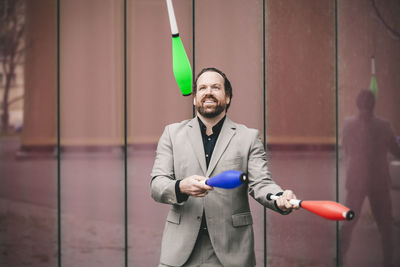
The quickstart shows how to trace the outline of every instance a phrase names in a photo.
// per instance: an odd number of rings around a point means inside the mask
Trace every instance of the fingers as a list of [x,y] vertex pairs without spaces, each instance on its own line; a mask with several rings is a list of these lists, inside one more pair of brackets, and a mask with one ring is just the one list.
[[213,190],[214,189],[213,187],[206,184],[206,180],[209,178],[201,177],[202,179],[200,181],[201,184],[199,186],[201,189],[209,191],[209,190]]
[[200,176],[194,176],[194,180],[198,182],[199,183],[193,183],[193,186],[197,188],[198,190],[203,191],[208,191],[213,190],[213,187],[210,186],[206,184],[206,181],[208,178]]
[[205,184],[205,181],[207,178],[201,176],[193,175],[195,176],[190,176],[182,180],[179,185],[180,187],[181,192],[182,192],[190,196],[199,197],[204,197],[208,192],[214,188]]
[[277,205],[282,211],[286,211],[291,209],[292,206],[289,201],[288,202],[285,198],[281,197],[280,198],[276,200]]
[[299,207],[298,203],[295,203],[295,204],[290,201],[292,199],[297,199],[293,191],[289,190],[285,190],[283,193],[276,201],[277,206],[283,211],[286,211],[294,209],[299,209]]

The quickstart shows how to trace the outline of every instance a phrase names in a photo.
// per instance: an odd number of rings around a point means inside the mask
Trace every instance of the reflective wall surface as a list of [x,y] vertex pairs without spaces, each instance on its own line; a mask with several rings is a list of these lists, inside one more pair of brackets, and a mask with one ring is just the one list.
[[[195,74],[205,67],[218,67],[229,77],[233,87],[233,99],[227,116],[234,121],[258,130],[267,150],[272,177],[281,187],[293,190],[299,199],[339,201],[355,210],[356,216],[352,222],[337,222],[326,220],[305,210],[299,210],[285,216],[267,210],[251,199],[257,266],[399,266],[400,258],[396,253],[400,248],[400,139],[400,76],[396,74],[400,68],[400,5],[398,1],[266,0],[203,0],[199,1],[173,0],[181,38]],[[182,97],[173,75],[170,27],[165,0],[88,0],[80,1],[20,0],[24,8],[18,13],[25,27],[21,44],[24,58],[15,72],[23,78],[8,99],[11,122],[0,138],[0,266],[158,266],[162,235],[169,206],[155,202],[150,195],[150,176],[158,140],[166,125],[193,117],[193,97]],[[6,85],[2,77],[0,88],[3,119]],[[7,14],[11,1],[0,1],[0,12]],[[15,114],[24,114],[20,126]],[[3,34],[0,48],[6,45]]]
[[[357,216],[351,223],[341,223],[339,244],[340,262],[344,266],[398,266],[399,262],[399,212],[400,151],[399,147],[400,111],[399,77],[398,72],[400,65],[399,21],[400,5],[395,1],[368,1],[369,3],[362,1],[340,1],[338,7],[338,92],[339,96],[338,107],[339,114],[338,123],[341,147],[339,163],[339,200],[353,208]],[[357,11],[358,16],[353,15]]]
[[[266,1],[266,40],[267,66],[266,73],[267,105],[267,142],[270,153],[270,167],[275,180],[285,188],[293,189],[299,199],[335,199],[336,164],[335,149],[335,11],[334,1],[311,1],[306,4],[302,1]],[[325,220],[303,210],[300,210],[284,217],[269,211],[267,222],[267,266],[336,266],[336,223]]]
[[60,6],[60,123],[60,174],[61,266],[124,266],[124,184],[124,155],[123,144],[124,133],[123,90],[123,31],[123,1],[86,1],[61,1]]
[[[129,266],[157,266],[159,262],[162,235],[169,206],[157,203],[150,197],[150,174],[153,164],[157,142],[167,124],[181,121],[192,117],[192,97],[182,97],[174,79],[172,68],[171,34],[165,1],[152,0],[148,1],[127,1],[127,79],[128,113],[127,117],[128,139],[129,146],[127,158],[128,168],[127,195],[128,212],[127,216],[128,236],[128,249],[127,253]],[[190,60],[192,60],[192,1],[174,1],[174,7],[183,44]]]
[[[6,73],[10,73],[10,67],[15,66],[15,71],[18,83],[23,83],[23,89],[21,97],[23,118],[21,125],[12,124],[16,120],[10,112],[10,124],[6,132],[2,132],[0,138],[0,266],[56,266],[58,261],[58,252],[57,169],[57,152],[55,148],[57,132],[57,2],[49,0],[40,1],[1,1],[0,6],[2,17],[0,24],[1,30],[1,73],[4,78]],[[6,81],[3,79],[0,87],[2,109],[5,101]],[[19,30],[11,25],[18,25],[24,29],[22,37],[18,43],[9,41],[18,36]],[[7,99],[10,110],[15,110],[14,101],[17,98],[11,97]],[[10,61],[10,55],[7,51],[18,53],[21,60],[14,59]],[[19,87],[11,87],[9,92],[19,91]],[[19,73],[24,73],[24,77],[19,77]],[[3,108],[1,114],[5,114]]]
[[[261,137],[263,134],[263,33],[263,10],[261,1],[213,1],[197,1],[195,11],[195,38],[196,60],[195,68],[197,73],[207,67],[215,67],[223,71],[231,82],[233,95],[227,116],[236,122],[245,124],[249,127],[259,129]],[[251,198],[250,204],[252,209],[254,222],[256,258],[259,263],[263,263],[264,246],[263,207]],[[230,11],[226,12],[228,6]]]

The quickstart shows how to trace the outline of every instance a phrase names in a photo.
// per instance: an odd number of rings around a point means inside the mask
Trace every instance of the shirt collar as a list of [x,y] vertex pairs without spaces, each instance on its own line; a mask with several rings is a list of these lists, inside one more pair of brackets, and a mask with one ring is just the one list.
[[[213,125],[212,132],[213,130],[213,135],[217,134],[217,135],[219,134],[221,130],[226,117],[226,114],[214,127]],[[203,123],[199,117],[197,117],[202,134],[206,135],[206,127],[204,123]]]

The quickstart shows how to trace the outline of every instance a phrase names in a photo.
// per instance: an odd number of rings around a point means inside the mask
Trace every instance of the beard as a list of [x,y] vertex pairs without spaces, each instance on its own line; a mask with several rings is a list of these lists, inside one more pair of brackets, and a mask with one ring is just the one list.
[[216,102],[217,103],[215,107],[211,108],[206,108],[204,107],[204,103],[202,100],[196,107],[196,108],[199,114],[206,118],[213,118],[217,116],[223,112],[226,108],[226,105],[227,104],[218,102],[215,98],[213,98]]

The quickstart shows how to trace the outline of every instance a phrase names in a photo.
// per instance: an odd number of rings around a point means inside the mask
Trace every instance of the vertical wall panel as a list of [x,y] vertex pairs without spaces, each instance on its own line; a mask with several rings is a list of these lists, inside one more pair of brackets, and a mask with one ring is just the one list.
[[[128,115],[127,119],[129,152],[128,159],[128,260],[129,266],[157,266],[159,262],[162,234],[169,206],[164,204],[157,203],[150,197],[150,173],[154,162],[156,145],[166,125],[172,123],[192,118],[192,96],[182,96],[175,80],[172,68],[172,42],[166,2],[157,0],[129,0],[127,11],[127,31]],[[182,0],[175,0],[173,3],[180,35],[190,61],[192,58],[192,1]]]
[[123,8],[122,1],[100,1],[87,0],[83,1],[61,1],[60,58],[61,79],[60,102],[61,174],[61,242],[62,266],[124,266],[124,175],[123,140]]
[[[23,94],[22,98],[10,105],[11,110],[19,110],[19,114],[23,114],[23,124],[9,129],[9,133],[0,137],[0,266],[41,266],[48,267],[57,265],[57,163],[54,151],[56,143],[56,84],[57,74],[56,67],[57,63],[56,22],[56,2],[50,0],[26,1],[25,6],[17,15],[20,22],[24,23],[25,29],[23,43],[19,49],[25,46],[22,64],[16,66],[16,77],[17,85],[24,88],[12,88],[10,101]],[[3,23],[4,7],[11,7],[11,1],[1,1]],[[5,80],[3,76],[0,92],[3,93]],[[16,122],[12,112],[11,123]],[[0,105],[3,106],[3,98],[1,98]]]
[[[353,223],[340,223],[340,259],[343,266],[398,266],[400,262],[398,255],[399,248],[400,192],[400,148],[399,144],[400,128],[400,77],[398,73],[400,66],[400,27],[400,3],[396,1],[338,1],[338,41],[339,125],[342,156],[340,162],[339,199],[354,209],[357,216]],[[371,119],[357,106],[357,99],[362,89],[369,90],[371,79],[371,57],[375,57],[375,67],[378,92],[373,111],[374,115]]]
[[[263,18],[262,1],[255,1],[225,0],[223,1],[196,1],[195,25],[196,73],[206,67],[215,67],[223,71],[231,82],[233,89],[233,97],[227,116],[234,121],[259,130],[262,137],[263,133],[263,48]],[[259,266],[262,266],[264,258],[264,242],[263,207],[249,196],[251,205],[254,223],[256,259]]]
[[[334,1],[316,1],[267,1],[267,30],[266,37],[267,65],[266,69],[267,81],[267,145],[272,150],[270,164],[273,175],[282,186],[293,190],[299,199],[323,199],[334,200],[336,188],[335,131],[335,90],[334,19]],[[335,223],[321,218],[303,210],[298,210],[287,216],[281,216],[271,212],[268,213],[268,266],[335,266],[336,248],[336,232]]]

